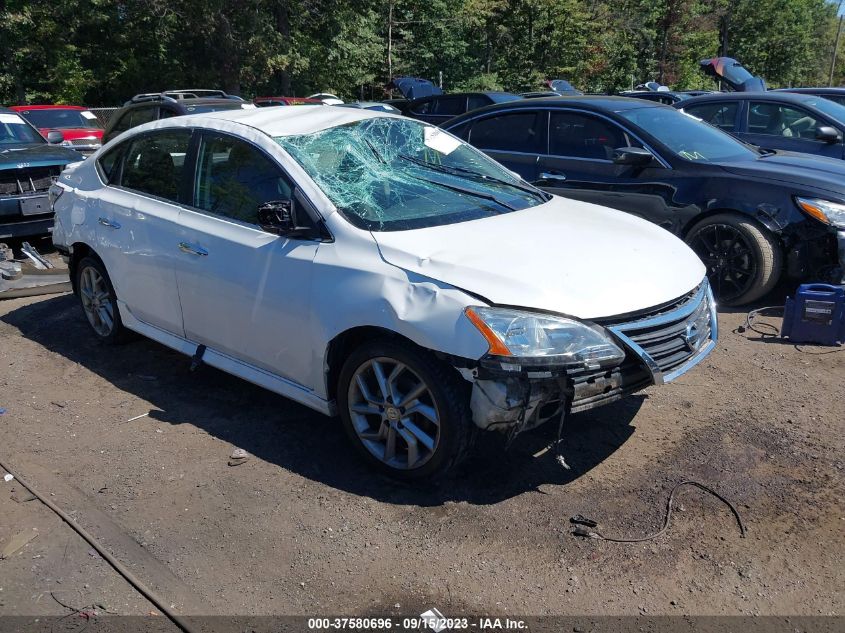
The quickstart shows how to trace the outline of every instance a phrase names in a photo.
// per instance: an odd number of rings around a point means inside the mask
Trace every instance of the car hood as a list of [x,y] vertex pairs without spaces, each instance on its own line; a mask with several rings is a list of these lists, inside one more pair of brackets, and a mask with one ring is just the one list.
[[761,177],[795,185],[801,190],[810,187],[833,192],[840,198],[845,197],[845,160],[813,156],[799,153],[779,151],[771,155],[754,160],[720,164],[721,169],[733,174],[757,178]]
[[45,143],[10,146],[0,146],[0,169],[19,168],[23,162],[29,167],[60,165],[83,160],[83,156],[75,151],[62,147]]
[[615,316],[645,309],[676,299],[696,287],[704,279],[705,268],[698,258],[682,241],[660,227],[630,215],[598,206],[554,196],[549,202],[529,209],[472,221],[415,230],[373,233],[383,257],[390,264],[452,285],[496,304],[548,311],[586,319]]

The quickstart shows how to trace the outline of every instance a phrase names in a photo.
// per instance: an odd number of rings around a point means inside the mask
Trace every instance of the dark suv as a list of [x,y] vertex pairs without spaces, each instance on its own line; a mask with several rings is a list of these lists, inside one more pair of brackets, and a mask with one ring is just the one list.
[[437,125],[441,125],[453,117],[478,108],[505,102],[522,99],[520,95],[504,92],[479,92],[475,93],[458,93],[437,95],[419,98],[409,102],[402,110],[404,115]]
[[240,98],[221,91],[203,90],[175,90],[158,93],[148,93],[136,95],[123,106],[112,118],[103,135],[103,144],[127,130],[147,122],[182,115],[255,107],[255,105],[244,101]]
[[[6,238],[34,236],[47,234],[53,228],[53,214],[49,206],[47,192],[66,164],[83,160],[83,156],[75,151],[50,143],[29,123],[16,112],[0,107],[0,241]],[[57,142],[61,142],[61,133],[51,132]]]

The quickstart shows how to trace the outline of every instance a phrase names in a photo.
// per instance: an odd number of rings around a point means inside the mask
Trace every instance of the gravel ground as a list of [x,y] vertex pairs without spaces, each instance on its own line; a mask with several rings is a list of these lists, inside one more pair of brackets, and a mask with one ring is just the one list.
[[[0,428],[0,460],[84,524],[111,530],[101,541],[156,586],[182,587],[187,597],[173,602],[185,611],[224,614],[408,614],[436,605],[443,613],[550,614],[708,614],[815,615],[842,614],[845,607],[845,509],[843,487],[845,348],[797,347],[735,332],[745,315],[723,311],[719,348],[692,372],[673,383],[567,420],[564,454],[572,470],[563,471],[545,449],[556,429],[542,428],[519,439],[508,451],[496,437],[487,437],[448,487],[412,489],[375,476],[353,456],[337,422],[209,367],[190,374],[188,359],[143,339],[112,349],[95,342],[72,295],[0,301]],[[50,593],[74,606],[98,605],[110,612],[145,615],[155,610],[38,501],[26,501],[18,482],[0,482],[0,550],[16,535],[36,528],[38,537],[0,563],[0,614],[67,614]],[[654,541],[630,545],[575,538],[569,532],[568,518],[576,512],[595,518],[606,535],[638,536],[660,528],[669,489],[686,478],[709,484],[737,504],[749,531],[743,540],[727,507],[691,487],[679,491],[671,529]],[[252,454],[241,466],[226,464],[235,446]]]

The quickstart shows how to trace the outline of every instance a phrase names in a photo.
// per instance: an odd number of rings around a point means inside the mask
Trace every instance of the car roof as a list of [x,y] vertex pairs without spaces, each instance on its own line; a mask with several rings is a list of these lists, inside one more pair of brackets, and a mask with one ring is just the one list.
[[804,104],[814,96],[810,94],[775,91],[754,91],[750,92],[725,92],[692,97],[679,103],[685,108],[689,106],[701,103],[714,102],[729,100],[751,100],[764,99],[772,101],[777,101],[785,103]]
[[228,121],[257,129],[272,137],[313,133],[337,126],[374,118],[385,117],[399,118],[398,114],[377,111],[359,108],[321,105],[303,105],[293,108],[264,108],[227,110],[183,116],[176,119],[164,119],[169,123],[181,126],[202,125],[204,120]]
[[841,87],[804,87],[800,88],[783,88],[774,90],[777,92],[784,92],[802,94],[813,94],[817,95],[822,94],[845,94],[845,88]]
[[89,109],[85,107],[73,105],[61,105],[57,104],[47,105],[24,105],[10,106],[10,109],[14,111],[37,110],[63,109],[78,110],[83,111]]
[[656,107],[670,107],[663,104],[642,99],[604,95],[574,95],[570,96],[547,97],[518,100],[495,104],[483,107],[460,116],[462,118],[468,114],[471,118],[480,112],[495,111],[503,109],[513,109],[547,107],[563,107],[575,105],[580,108],[597,111],[608,111],[617,112],[625,110]]

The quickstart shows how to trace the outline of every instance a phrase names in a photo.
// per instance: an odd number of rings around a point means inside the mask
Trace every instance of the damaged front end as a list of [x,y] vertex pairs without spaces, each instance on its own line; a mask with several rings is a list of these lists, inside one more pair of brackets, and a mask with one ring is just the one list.
[[469,308],[466,314],[490,343],[490,351],[472,367],[458,368],[473,385],[470,405],[475,424],[483,429],[505,431],[513,436],[563,414],[584,411],[612,402],[648,386],[672,381],[696,365],[713,350],[718,336],[715,301],[707,280],[683,297],[653,309],[622,318],[590,323],[559,317],[492,308]]

